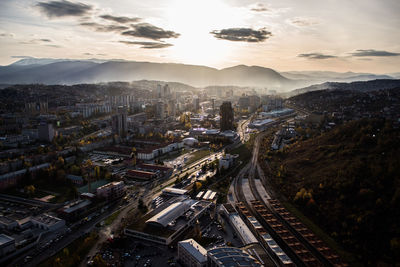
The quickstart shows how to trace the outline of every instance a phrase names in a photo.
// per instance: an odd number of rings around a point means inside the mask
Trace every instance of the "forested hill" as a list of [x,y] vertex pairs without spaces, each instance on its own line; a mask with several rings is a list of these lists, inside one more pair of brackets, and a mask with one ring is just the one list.
[[364,265],[375,266],[383,262],[392,266],[400,263],[400,130],[392,127],[393,123],[388,121],[375,119],[364,119],[345,124],[317,137],[297,142],[291,145],[285,151],[269,152],[272,181],[276,188],[298,207],[310,218],[343,246],[346,250],[355,254]]

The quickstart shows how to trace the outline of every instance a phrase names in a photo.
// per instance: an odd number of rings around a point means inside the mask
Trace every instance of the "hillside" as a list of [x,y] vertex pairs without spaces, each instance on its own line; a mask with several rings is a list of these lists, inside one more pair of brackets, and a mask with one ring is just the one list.
[[284,90],[292,88],[299,87],[298,83],[283,76],[273,69],[255,66],[249,66],[241,65],[219,70],[214,68],[203,66],[179,64],[125,61],[72,60],[29,59],[25,59],[7,66],[0,66],[0,83],[9,84],[25,84],[29,83],[62,84],[94,83],[115,81],[155,80],[159,81],[184,83],[197,87],[203,87],[213,85],[228,85],[277,88]]
[[315,91],[324,90],[334,90],[338,89],[343,90],[362,91],[364,92],[395,88],[400,86],[400,79],[375,79],[377,80],[363,81],[358,81],[349,83],[329,82],[324,83],[320,84],[317,84],[302,88],[290,91],[286,95],[288,97]]
[[379,263],[393,264],[400,263],[400,195],[400,130],[392,127],[392,122],[375,119],[365,119],[345,124],[317,137],[297,142],[284,151],[272,152],[260,157],[270,159],[270,172],[271,182],[276,190],[282,194],[325,231],[329,235],[341,244],[348,251],[355,254],[364,265],[375,266]]

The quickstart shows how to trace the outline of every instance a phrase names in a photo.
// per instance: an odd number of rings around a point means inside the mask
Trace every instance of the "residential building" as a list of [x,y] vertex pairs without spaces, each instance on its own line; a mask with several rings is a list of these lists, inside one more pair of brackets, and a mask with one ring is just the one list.
[[41,123],[38,127],[38,134],[39,140],[48,142],[52,142],[53,139],[55,135],[55,132],[52,124],[45,123]]
[[232,102],[225,101],[220,107],[220,117],[221,115],[220,121],[220,125],[221,131],[232,130],[234,130],[234,126],[233,124],[234,120],[234,116],[233,109],[231,103]]
[[125,189],[123,180],[118,182],[112,182],[97,188],[96,191],[97,196],[102,198],[111,199],[115,199],[121,197],[125,194]]
[[189,239],[178,242],[178,259],[184,266],[193,267],[205,267],[207,263],[207,250],[195,241],[196,240],[190,239]]
[[127,113],[125,108],[119,106],[117,114],[113,115],[112,118],[112,133],[121,136],[125,136],[125,135],[127,131]]

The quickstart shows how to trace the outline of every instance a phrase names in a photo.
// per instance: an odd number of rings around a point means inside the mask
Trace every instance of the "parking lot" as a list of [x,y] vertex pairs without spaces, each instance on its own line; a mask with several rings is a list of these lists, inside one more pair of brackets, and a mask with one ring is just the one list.
[[[104,245],[102,250],[98,255],[107,263],[111,266],[138,266],[142,267],[155,266],[159,267],[164,266],[180,266],[175,261],[175,255],[176,251],[165,246],[157,245],[143,241],[140,241],[127,237],[122,239],[117,239]],[[88,265],[92,264],[92,259],[88,259]]]

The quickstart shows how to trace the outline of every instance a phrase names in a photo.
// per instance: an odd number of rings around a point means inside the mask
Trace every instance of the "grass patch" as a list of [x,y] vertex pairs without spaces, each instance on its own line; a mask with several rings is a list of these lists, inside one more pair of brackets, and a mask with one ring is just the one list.
[[307,226],[310,230],[324,241],[327,245],[338,253],[341,258],[351,266],[361,266],[361,264],[355,259],[354,255],[343,250],[341,246],[327,234],[319,227],[307,217],[299,210],[295,206],[290,203],[285,201],[281,201],[282,205],[290,212]]
[[189,165],[198,160],[200,160],[200,159],[210,155],[211,153],[211,151],[207,150],[199,150],[190,154],[190,157],[186,163],[186,165]]
[[69,245],[52,257],[43,262],[38,265],[40,267],[49,267],[58,266],[71,267],[78,266],[93,246],[94,246],[98,239],[98,235],[94,232],[89,233],[91,234],[87,234],[79,238],[74,241]]
[[114,213],[105,219],[105,225],[107,226],[113,223],[113,221],[117,218],[121,211],[120,210],[115,212]]

